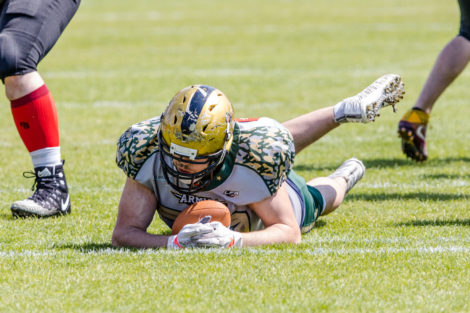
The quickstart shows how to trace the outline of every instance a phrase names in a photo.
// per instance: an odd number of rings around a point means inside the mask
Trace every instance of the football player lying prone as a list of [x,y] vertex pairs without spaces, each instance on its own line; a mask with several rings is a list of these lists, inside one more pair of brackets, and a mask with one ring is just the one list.
[[[331,175],[306,181],[293,171],[294,156],[316,140],[343,123],[352,122],[368,123],[374,120],[381,108],[396,104],[402,97],[404,92],[402,80],[397,74],[389,74],[381,77],[356,96],[344,99],[334,106],[323,108],[297,117],[282,124],[269,118],[235,120],[232,104],[220,90],[207,85],[195,85],[184,88],[175,95],[162,115],[133,125],[119,137],[116,161],[127,177],[119,205],[116,224],[112,236],[112,244],[117,247],[161,248],[210,247],[239,247],[283,243],[301,243],[301,235],[312,229],[318,217],[334,211],[342,202],[345,196],[364,174],[365,168],[361,161],[355,158],[348,159]],[[230,212],[230,226],[205,218],[199,222],[185,225],[177,234],[167,235],[150,234],[147,230],[156,213],[171,228],[178,215],[189,206],[204,200],[214,200],[225,204]]]

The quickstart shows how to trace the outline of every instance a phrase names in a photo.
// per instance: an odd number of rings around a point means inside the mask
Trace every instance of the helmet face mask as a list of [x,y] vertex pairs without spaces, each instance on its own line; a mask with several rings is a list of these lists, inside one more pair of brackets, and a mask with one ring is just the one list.
[[[162,169],[166,180],[173,188],[183,193],[192,193],[202,190],[210,185],[214,173],[223,162],[226,154],[230,148],[233,138],[233,108],[226,96],[218,90],[209,86],[194,85],[183,89],[173,97],[164,113],[162,114],[159,135],[159,140]],[[196,173],[179,170],[176,164],[182,164],[186,166],[199,169]]]
[[[195,157],[193,160],[184,155],[181,155],[170,151],[173,150],[167,146],[160,134],[160,149],[162,169],[166,180],[174,189],[184,193],[194,193],[208,187],[212,180],[214,172],[223,159],[220,155],[225,154],[222,150],[218,152],[208,156]],[[189,166],[194,165],[208,165],[203,170],[193,173],[180,172],[175,164],[175,162],[188,164]]]

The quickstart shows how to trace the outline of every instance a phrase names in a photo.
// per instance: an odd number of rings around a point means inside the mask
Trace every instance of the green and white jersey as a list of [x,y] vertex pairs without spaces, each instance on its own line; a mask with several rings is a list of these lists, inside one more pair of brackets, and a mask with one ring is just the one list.
[[[260,219],[248,208],[249,204],[257,202],[272,196],[287,179],[292,167],[295,154],[292,136],[286,128],[276,121],[268,118],[262,118],[254,120],[239,121],[235,123],[233,144],[222,165],[214,175],[213,183],[206,190],[189,195],[181,193],[175,190],[167,183],[162,170],[158,140],[159,116],[131,126],[118,140],[117,159],[117,164],[127,176],[137,181],[153,191],[158,201],[157,211],[161,219],[170,227],[177,215],[189,205],[202,200],[210,199],[222,202],[227,205],[231,213],[232,221],[231,228],[238,231],[249,231],[262,229],[263,225]],[[288,189],[290,197],[299,226],[302,226],[305,218],[305,207],[302,195],[295,183],[288,181]]]

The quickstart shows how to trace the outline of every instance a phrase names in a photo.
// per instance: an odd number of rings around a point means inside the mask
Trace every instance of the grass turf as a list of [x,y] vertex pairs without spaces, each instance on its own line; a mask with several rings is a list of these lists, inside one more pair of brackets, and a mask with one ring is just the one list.
[[[430,160],[418,165],[403,157],[396,134],[396,124],[406,109],[412,106],[440,49],[458,32],[457,2],[431,1],[320,0],[230,1],[189,0],[152,3],[142,0],[132,1],[84,0],[74,20],[39,68],[58,104],[62,153],[71,194],[72,215],[63,218],[13,220],[9,208],[11,202],[29,196],[32,183],[20,175],[32,165],[12,122],[6,98],[1,99],[0,143],[0,205],[0,312],[204,312],[469,312],[468,292],[470,288],[469,139],[468,71],[464,72],[437,102],[428,131]],[[355,156],[365,161],[367,174],[337,211],[323,218],[299,246],[283,245],[228,251],[213,250],[173,252],[154,250],[113,249],[109,242],[125,177],[114,164],[115,141],[130,124],[159,114],[174,94],[187,84],[202,83],[213,85],[224,91],[233,102],[237,116],[271,116],[281,121],[332,104],[347,96],[355,94],[379,76],[392,71],[401,74],[408,91],[396,115],[387,108],[373,125],[343,125],[297,156],[295,171],[307,178],[330,174],[344,159]],[[149,230],[157,234],[170,232],[157,218]]]

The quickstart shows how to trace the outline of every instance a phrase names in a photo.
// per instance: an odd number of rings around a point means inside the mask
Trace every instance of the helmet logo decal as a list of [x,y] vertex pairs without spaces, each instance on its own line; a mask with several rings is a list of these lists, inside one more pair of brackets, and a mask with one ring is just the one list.
[[215,89],[214,87],[202,85],[196,91],[191,99],[183,118],[181,123],[181,127],[182,133],[187,135],[194,131],[197,120],[207,99],[210,95]]
[[225,195],[232,198],[239,196],[239,192],[237,191],[226,190],[222,193]]
[[177,145],[178,144],[171,143],[170,148],[170,153],[174,155],[174,154],[178,154],[178,155],[187,157],[192,160],[193,160],[196,158],[197,154],[197,150]]

